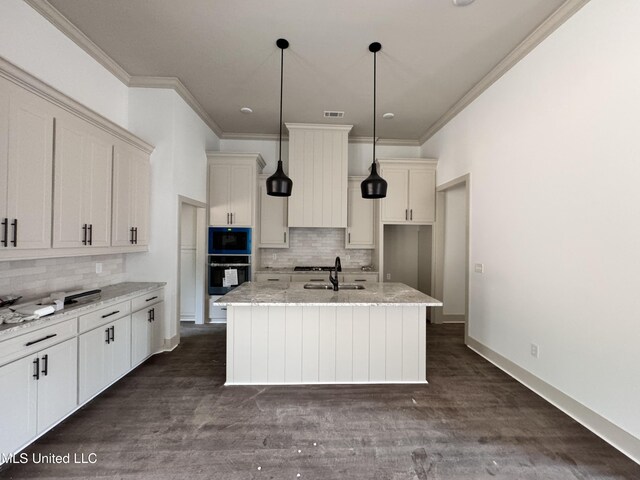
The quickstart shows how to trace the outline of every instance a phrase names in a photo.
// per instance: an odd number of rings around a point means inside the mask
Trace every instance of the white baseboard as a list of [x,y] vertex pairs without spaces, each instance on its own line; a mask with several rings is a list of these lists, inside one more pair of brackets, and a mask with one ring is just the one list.
[[640,440],[592,410],[498,353],[469,336],[467,346],[474,351],[555,406],[634,461],[640,464]]
[[179,343],[179,335],[176,335],[169,339],[165,339],[164,344],[164,351],[171,351],[177,347]]

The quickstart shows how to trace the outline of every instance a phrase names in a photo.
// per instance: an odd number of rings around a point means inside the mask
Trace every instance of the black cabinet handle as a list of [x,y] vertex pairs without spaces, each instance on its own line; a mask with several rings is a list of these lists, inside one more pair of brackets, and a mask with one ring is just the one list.
[[106,336],[106,340],[104,341],[108,344],[110,344],[111,339],[110,334],[110,328],[106,328],[105,330]]
[[351,244],[351,234],[349,231],[348,236],[348,244]]
[[138,227],[134,227],[134,244],[138,244]]
[[410,211],[410,220],[413,220],[413,215],[412,211],[413,212],[411,208]]
[[277,278],[268,278],[267,281],[281,281]]
[[154,296],[152,297],[145,300],[147,302],[148,302],[158,298],[158,296]]
[[408,209],[405,209],[405,220],[408,220]]
[[110,339],[113,343],[115,340],[115,326],[111,326],[110,329]]
[[41,342],[54,337],[58,335],[56,334],[50,334],[40,339],[26,343],[25,346],[30,346],[37,343]]
[[103,314],[101,318],[106,318],[116,314],[120,312],[121,311],[114,311],[112,312],[104,315]]
[[154,323],[155,320],[155,308],[152,308],[151,311],[151,318]]
[[11,225],[12,225],[13,229],[13,238],[11,241],[14,247],[17,247],[17,238],[18,224],[18,220],[16,219],[14,219]]
[[311,282],[321,282],[325,281],[325,279],[310,279]]
[[82,244],[85,245],[87,244],[87,224],[83,224],[82,231],[83,229],[83,237]]
[[88,225],[89,237],[88,244],[91,245],[92,245],[92,224],[90,224]]
[[130,229],[130,243],[133,244],[134,244],[134,229],[132,226]]
[[5,217],[2,223],[3,231],[3,235],[2,246],[7,248],[8,244],[8,227],[9,221],[8,223],[8,218]]
[[42,374],[45,376],[49,375],[48,374],[48,354],[44,354],[42,358],[43,365],[42,368]]
[[33,363],[35,367],[35,373],[33,374],[33,378],[35,378],[37,380],[39,380],[40,376],[40,360],[38,356],[33,362]]

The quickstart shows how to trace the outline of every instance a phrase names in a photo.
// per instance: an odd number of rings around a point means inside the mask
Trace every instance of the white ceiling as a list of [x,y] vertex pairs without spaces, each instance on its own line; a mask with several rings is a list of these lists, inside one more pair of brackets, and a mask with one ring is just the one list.
[[[279,52],[274,41],[282,36],[290,41],[290,47],[285,53],[284,121],[289,122],[354,124],[353,136],[371,136],[372,114],[372,55],[368,50],[369,42],[378,41],[384,46],[378,57],[378,136],[387,139],[417,139],[501,60],[562,4],[565,0],[479,0],[467,7],[455,7],[450,0],[166,0],[50,0],[51,4],[126,70],[130,75],[178,77],[225,133],[273,134],[278,132]],[[347,112],[342,120],[323,119],[323,110],[341,110]],[[255,113],[247,116],[239,111],[242,106],[250,106]],[[381,120],[384,112],[395,112],[394,120]]]

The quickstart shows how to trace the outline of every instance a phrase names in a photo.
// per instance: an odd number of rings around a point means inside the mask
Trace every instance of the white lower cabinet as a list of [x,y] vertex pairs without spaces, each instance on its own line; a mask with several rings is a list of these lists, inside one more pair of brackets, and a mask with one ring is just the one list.
[[76,391],[77,381],[77,341],[75,337],[59,344],[45,349],[37,353],[15,361],[0,368],[0,401],[2,405],[0,412],[0,422],[2,429],[0,436],[0,453],[10,454],[26,444],[37,435],[45,431],[77,407]]
[[131,365],[131,315],[120,319],[80,335],[79,340],[79,402],[83,403],[128,371]]
[[5,463],[10,456],[48,430],[72,412],[132,369],[143,360],[162,349],[164,338],[163,331],[164,317],[163,288],[108,304],[87,312],[77,318],[73,318],[39,328],[30,329],[24,333],[0,338],[0,464]]
[[133,313],[132,318],[131,349],[131,365],[132,367],[137,365],[161,349],[163,340],[162,329],[162,320],[164,312],[164,302],[160,302]]

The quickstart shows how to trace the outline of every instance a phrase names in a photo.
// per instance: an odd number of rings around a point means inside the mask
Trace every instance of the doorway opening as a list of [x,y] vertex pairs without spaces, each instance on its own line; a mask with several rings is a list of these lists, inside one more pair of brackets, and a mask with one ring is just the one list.
[[466,174],[436,188],[436,223],[434,229],[434,248],[433,289],[435,298],[442,300],[444,305],[442,309],[434,309],[432,321],[436,323],[464,323],[465,344],[468,337],[469,298],[469,253],[470,243],[469,239],[470,227],[470,174]]
[[177,316],[178,322],[177,331],[180,332],[180,326],[183,322],[187,323],[204,324],[207,317],[207,311],[208,305],[206,291],[206,204],[183,196],[179,196],[179,208],[178,269]]

